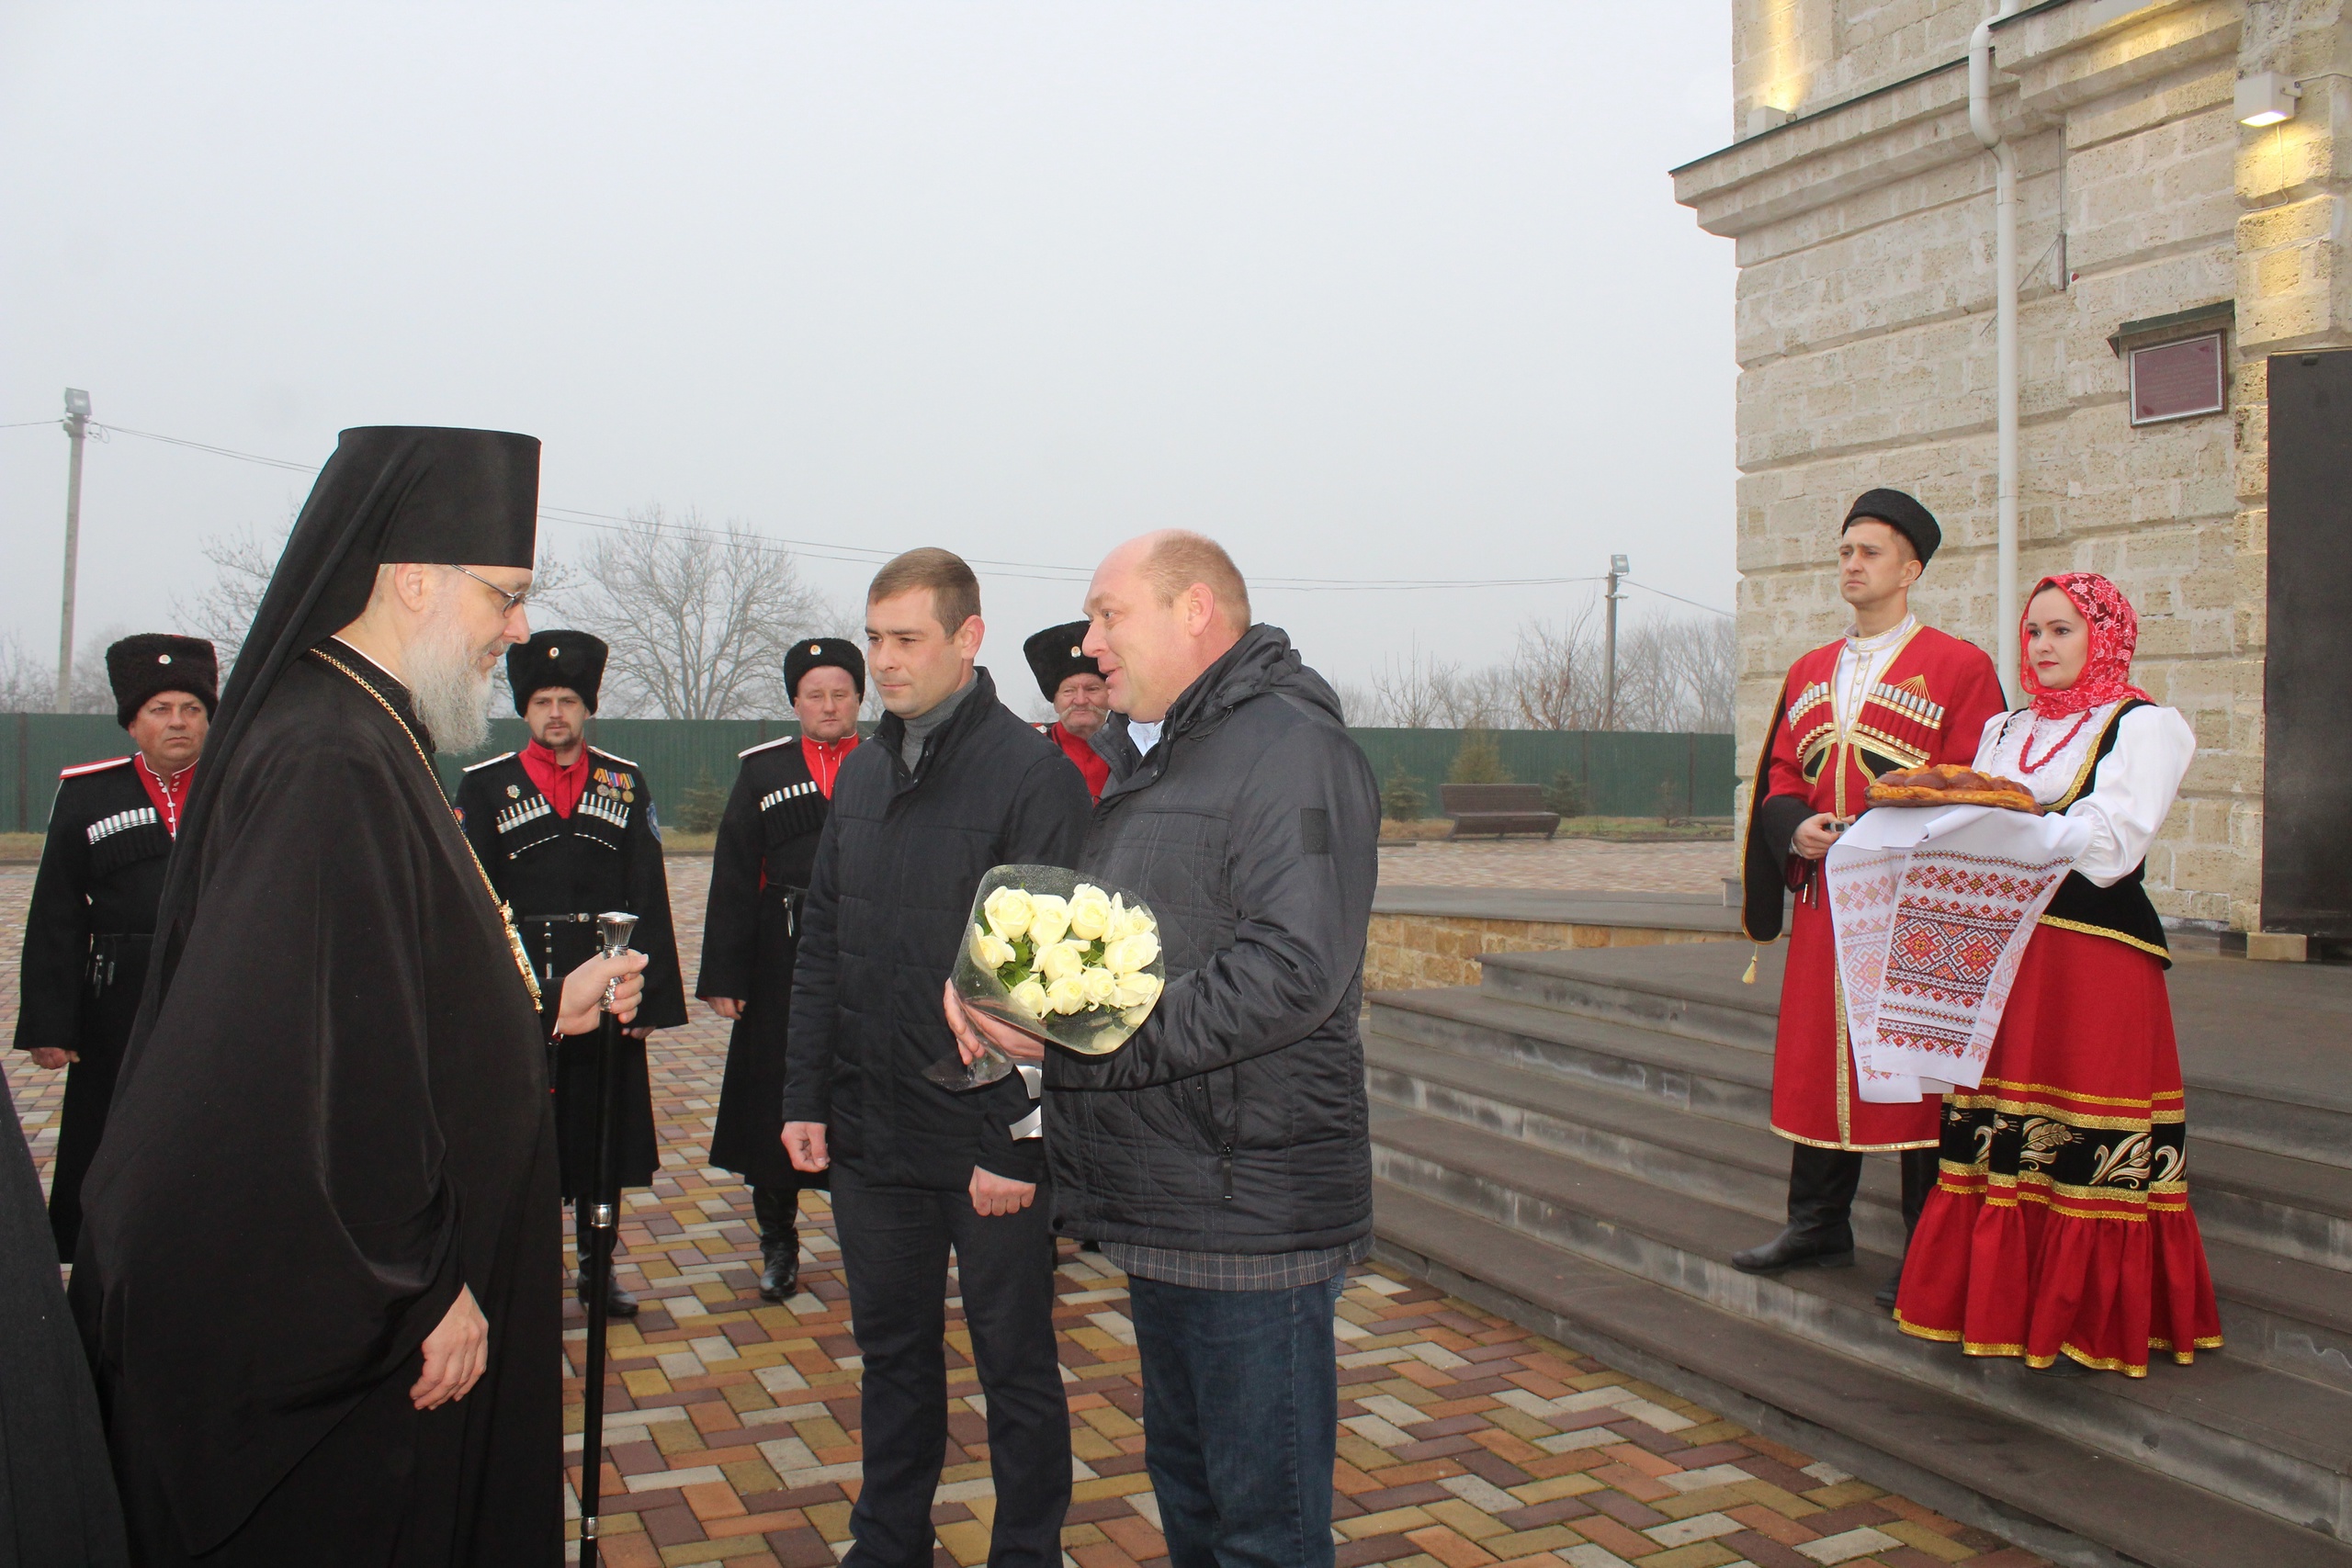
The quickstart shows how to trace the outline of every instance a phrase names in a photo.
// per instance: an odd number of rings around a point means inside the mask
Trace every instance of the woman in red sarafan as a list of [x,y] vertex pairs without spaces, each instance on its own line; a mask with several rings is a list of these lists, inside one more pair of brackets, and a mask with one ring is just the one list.
[[2036,1369],[2075,1374],[2092,1368],[2144,1377],[2152,1349],[2185,1363],[2222,1341],[2207,1263],[2188,1193],[2182,1083],[2164,973],[2169,963],[2163,929],[2143,887],[2144,854],[2170,807],[2197,746],[2186,719],[2128,682],[2137,620],[2122,593],[2097,573],[2046,577],[2030,597],[2020,633],[2030,706],[1987,723],[1974,767],[2023,784],[2045,808],[2088,820],[2093,837],[2043,915],[2024,955],[1979,1088],[1948,1096],[1941,1122],[1939,1179],[1913,1240],[1895,1314],[1905,1333],[1959,1344],[1968,1355],[2020,1357]]

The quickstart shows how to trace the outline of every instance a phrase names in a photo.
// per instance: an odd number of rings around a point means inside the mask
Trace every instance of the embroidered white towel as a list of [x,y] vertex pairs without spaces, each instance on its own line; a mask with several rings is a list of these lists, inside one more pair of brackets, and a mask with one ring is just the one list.
[[1881,808],[1869,811],[1833,845],[1825,862],[1842,995],[1860,1099],[1898,1104],[1979,1083],[2019,963],[2041,914],[2090,840],[2090,824],[2072,818],[1982,807]]

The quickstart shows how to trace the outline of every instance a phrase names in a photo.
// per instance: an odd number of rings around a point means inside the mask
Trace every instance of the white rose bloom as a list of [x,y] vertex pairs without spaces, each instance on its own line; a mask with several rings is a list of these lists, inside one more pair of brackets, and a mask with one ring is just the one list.
[[1015,958],[1015,952],[1011,943],[989,931],[985,925],[974,925],[969,948],[972,958],[981,968],[992,974]]
[[1083,969],[1080,977],[1089,1006],[1102,1006],[1112,1003],[1119,985],[1118,977],[1108,969],[1099,966],[1090,966]]
[[1082,898],[1108,899],[1111,896],[1100,887],[1093,885],[1081,882],[1076,885],[1070,897],[1073,903]]
[[1113,905],[1099,890],[1081,885],[1073,894],[1069,901],[1069,934],[1087,942],[1105,938],[1113,915]]
[[1112,945],[1104,953],[1104,965],[1119,975],[1132,975],[1147,969],[1160,954],[1157,936],[1148,931],[1128,937]]
[[1031,896],[1033,911],[1028,929],[1032,941],[1041,947],[1061,941],[1069,927],[1069,907],[1067,899],[1052,895]]
[[[1112,998],[1113,1005],[1127,1010],[1147,1010],[1159,998],[1163,987],[1160,978],[1148,973],[1136,973],[1117,976],[1114,993]],[[1127,1020],[1130,1023],[1140,1021],[1136,1017]]]
[[1018,940],[1030,930],[1035,911],[1035,901],[1024,890],[1008,886],[1000,887],[990,894],[983,904],[983,910],[989,926],[995,935],[1009,942]]
[[1048,983],[1077,976],[1086,967],[1080,948],[1073,942],[1061,942],[1041,949],[1037,954],[1035,966],[1036,971]]
[[1029,1018],[1043,1018],[1047,1004],[1046,987],[1033,977],[1011,988],[1010,998],[1014,1007]]
[[1075,975],[1069,977],[1053,981],[1045,990],[1046,1002],[1055,1013],[1065,1015],[1073,1014],[1083,1010],[1087,1004],[1083,984]]

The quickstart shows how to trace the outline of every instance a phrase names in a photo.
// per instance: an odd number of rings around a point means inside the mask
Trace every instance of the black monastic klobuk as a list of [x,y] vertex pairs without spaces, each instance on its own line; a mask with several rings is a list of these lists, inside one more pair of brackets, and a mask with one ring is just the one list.
[[[399,682],[329,635],[359,615],[380,561],[529,567],[533,558],[538,443],[506,433],[379,427],[345,432],[299,517],[213,723],[161,900],[154,955],[107,1133],[85,1190],[85,1226],[71,1292],[99,1379],[135,1556],[141,1562],[554,1564],[561,1554],[560,1333],[554,1146],[535,1004],[517,950],[431,767],[432,740]],[[465,1400],[421,1414],[409,1402],[423,1343],[461,1290],[470,1290],[491,1326],[488,1370]]]

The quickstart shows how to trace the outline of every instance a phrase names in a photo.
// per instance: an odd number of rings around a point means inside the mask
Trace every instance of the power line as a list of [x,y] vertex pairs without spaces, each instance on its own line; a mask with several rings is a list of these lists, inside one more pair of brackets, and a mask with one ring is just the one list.
[[177,437],[136,430],[116,424],[93,422],[92,428],[112,434],[119,434],[200,451],[277,468],[305,472],[316,472],[320,465],[274,458]]
[[[645,526],[722,543],[741,537],[764,549],[784,550],[834,563],[865,565],[889,558],[899,552],[882,548],[754,533],[730,533],[662,520],[659,522],[549,505],[537,509],[542,519],[615,533],[630,526]],[[1252,580],[1251,588],[1266,592],[1410,592],[1566,586],[1605,581],[1602,576],[1590,574],[1531,577],[1489,577],[1453,579],[1263,577]],[[319,465],[277,458],[175,436],[93,422],[91,429],[120,434],[284,470],[315,473]],[[991,577],[1060,583],[1081,583],[1091,580],[1090,570],[992,558],[966,557],[967,562]],[[1628,579],[1629,585],[1728,618],[1731,613]],[[2,430],[58,423],[51,419],[0,425]]]
[[1647,592],[1681,603],[1727,619],[1736,619],[1734,613],[1653,587],[1627,577],[1624,581],[1628,586],[1639,588]]

